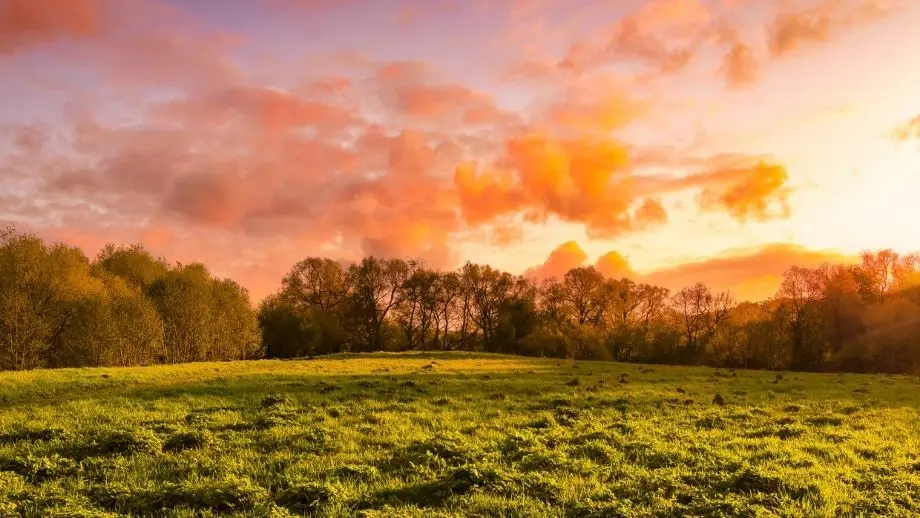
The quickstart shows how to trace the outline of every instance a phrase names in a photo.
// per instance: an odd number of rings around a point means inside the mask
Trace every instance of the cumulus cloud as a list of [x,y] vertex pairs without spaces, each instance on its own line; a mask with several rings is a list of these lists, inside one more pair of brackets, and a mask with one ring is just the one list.
[[607,278],[615,279],[626,278],[635,278],[636,274],[633,270],[628,260],[624,256],[619,253],[614,251],[610,251],[599,257],[595,265],[599,272]]
[[667,220],[664,210],[658,202],[649,199],[639,203],[632,185],[634,180],[629,168],[625,149],[617,142],[585,138],[574,140],[555,139],[532,133],[521,137],[513,137],[506,142],[504,155],[489,169],[479,169],[476,164],[463,164],[455,171],[455,181],[464,217],[472,225],[505,215],[522,211],[530,221],[544,221],[553,216],[563,221],[583,224],[590,235],[610,237],[642,229]]
[[[575,241],[569,241],[560,245],[552,251],[543,263],[529,268],[524,272],[524,277],[537,281],[553,278],[561,280],[570,269],[589,265],[589,257]],[[593,265],[601,274],[608,278],[618,279],[623,278],[634,278],[636,275],[627,259],[618,252],[611,251],[600,256]]]
[[562,244],[552,251],[544,263],[530,268],[524,273],[524,277],[538,281],[546,279],[555,278],[561,280],[569,270],[583,265],[588,258],[587,255],[575,241],[569,241]]

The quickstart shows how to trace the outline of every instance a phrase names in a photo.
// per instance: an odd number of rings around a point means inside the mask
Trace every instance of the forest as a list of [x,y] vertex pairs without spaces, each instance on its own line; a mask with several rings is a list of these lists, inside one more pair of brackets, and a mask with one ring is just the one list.
[[920,372],[920,254],[900,255],[890,250],[863,253],[858,264],[787,269],[775,297],[760,302],[736,301],[729,292],[716,293],[701,283],[675,291],[626,279],[606,278],[593,267],[574,267],[562,279],[534,280],[469,262],[455,271],[435,271],[418,261],[370,257],[349,265],[323,257],[307,257],[290,268],[278,291],[254,307],[245,288],[230,279],[217,278],[202,264],[176,264],[155,256],[140,245],[108,245],[92,260],[79,249],[9,228],[0,230],[0,370],[64,367],[145,365],[220,360],[306,357],[340,352],[464,350],[559,358],[780,370],[909,373]]

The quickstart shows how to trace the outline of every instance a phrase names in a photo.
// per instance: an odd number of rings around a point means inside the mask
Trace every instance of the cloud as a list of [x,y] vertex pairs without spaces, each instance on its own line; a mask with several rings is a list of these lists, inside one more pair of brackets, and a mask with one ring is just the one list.
[[570,83],[560,98],[546,104],[542,110],[538,109],[535,116],[536,124],[544,131],[557,135],[563,134],[578,136],[595,135],[608,138],[612,132],[625,128],[648,113],[651,107],[651,102],[636,95],[628,89],[627,82],[619,78],[607,75],[592,75]]
[[730,43],[729,48],[724,57],[721,66],[720,71],[724,78],[726,83],[731,87],[736,88],[754,83],[758,79],[760,71],[759,63],[752,48],[749,45],[737,40]]
[[140,220],[150,217],[204,232],[208,229],[234,233],[241,241],[251,237],[308,237],[312,242],[334,242],[338,248],[364,254],[422,258],[438,268],[452,265],[450,235],[460,229],[457,198],[450,173],[459,159],[459,147],[449,135],[409,129],[391,129],[367,121],[355,107],[251,85],[201,91],[150,106],[142,123],[129,127],[108,127],[89,118],[74,124],[74,150],[81,158],[65,167],[46,170],[39,197],[63,200],[78,197],[106,212]]
[[636,210],[634,216],[637,222],[640,227],[646,227],[663,224],[668,221],[668,216],[659,199],[647,198],[642,203]]
[[[588,256],[580,246],[574,241],[569,241],[560,245],[552,251],[543,263],[529,268],[523,273],[524,277],[538,282],[550,278],[562,280],[567,272],[571,269],[588,265]],[[617,252],[611,251],[599,257],[593,266],[603,275],[608,278],[618,279],[626,277],[633,279],[636,275],[627,259]]]
[[583,265],[588,258],[587,255],[575,241],[569,241],[562,244],[552,251],[546,261],[540,265],[530,268],[524,273],[524,277],[537,281],[551,278],[555,278],[560,281],[569,270]]
[[640,179],[639,191],[662,193],[694,189],[699,191],[698,203],[702,211],[723,211],[740,222],[751,220],[761,221],[788,217],[790,210],[787,199],[792,190],[788,185],[789,174],[785,167],[763,158],[738,155],[719,155],[700,161],[700,168],[697,172],[678,178],[647,177]]
[[[71,101],[54,129],[25,121],[8,134],[11,152],[0,165],[1,214],[94,248],[106,240],[143,241],[160,253],[187,261],[199,259],[263,287],[306,252],[354,259],[364,254],[422,258],[435,267],[455,266],[455,241],[483,229],[490,242],[504,247],[523,239],[523,223],[560,221],[581,225],[591,238],[613,238],[667,224],[670,193],[697,190],[701,210],[724,212],[742,222],[782,216],[788,191],[786,171],[779,165],[749,157],[678,157],[666,167],[691,173],[679,178],[642,176],[642,167],[662,157],[630,156],[629,132],[655,116],[657,90],[643,89],[631,72],[659,74],[680,70],[693,60],[715,19],[707,4],[694,0],[648,1],[597,37],[572,44],[567,70],[557,60],[523,56],[506,77],[533,87],[533,99],[486,93],[480,77],[450,77],[426,61],[379,61],[372,53],[337,51],[305,58],[298,70],[251,68],[262,47],[198,22],[190,11],[154,0],[35,0],[0,0],[0,55],[67,40],[68,46],[48,55],[53,64],[80,65],[77,82],[99,87],[93,104],[61,92],[61,104]],[[572,242],[556,250],[539,275],[588,262]],[[342,4],[338,1],[276,0],[276,5],[313,16]],[[750,56],[738,49],[723,71],[731,81],[749,80]],[[607,276],[633,275],[628,260],[612,252],[595,264]],[[529,3],[553,9],[567,7],[563,1]]]
[[656,74],[667,74],[682,70],[692,61],[712,21],[712,14],[704,3],[698,0],[655,0],[643,4],[636,10],[620,18],[601,40],[582,39],[571,44],[566,54],[559,63],[560,67],[578,72],[593,70],[616,59],[636,63]]
[[775,57],[785,56],[802,47],[812,44],[825,43],[848,29],[883,18],[911,5],[911,2],[875,0],[823,0],[815,4],[797,9],[783,9],[776,16],[768,28],[768,44],[771,54]]
[[28,49],[42,44],[64,39],[84,39],[93,37],[101,33],[104,23],[102,8],[106,0],[1,0],[0,5],[0,55]]
[[464,217],[472,225],[485,222],[497,217],[522,212],[528,220],[538,222],[554,216],[564,221],[583,224],[590,235],[611,237],[638,230],[661,221],[661,208],[647,205],[635,207],[635,197],[631,184],[633,179],[628,169],[625,149],[613,141],[584,138],[572,140],[552,139],[540,134],[532,133],[507,140],[504,153],[491,170],[481,170],[474,164],[462,164],[455,171],[455,181]]
[[903,142],[912,139],[920,139],[920,115],[910,121],[899,127],[894,131],[893,138],[897,141]]
[[706,210],[723,209],[740,222],[750,218],[761,221],[789,216],[789,207],[787,201],[789,190],[786,186],[789,175],[783,166],[761,162],[751,165],[740,164],[728,166],[700,175],[697,179],[703,187],[700,204]]
[[607,278],[617,279],[624,278],[634,278],[636,275],[627,259],[618,252],[612,251],[600,256],[595,265],[599,272]]
[[832,252],[812,250],[791,244],[772,244],[753,249],[727,251],[719,256],[697,262],[688,263],[648,273],[642,276],[642,281],[675,290],[690,286],[697,282],[703,282],[716,291],[732,291],[736,298],[743,300],[762,300],[773,296],[781,282],[783,274],[788,268],[794,265],[810,268],[814,268],[824,263],[853,263],[857,258]]
[[[792,266],[815,268],[825,263],[836,264],[850,264],[858,262],[858,257],[827,251],[813,250],[790,244],[769,244],[760,247],[728,251],[709,259],[676,265],[669,268],[638,274],[626,258],[613,250],[598,258],[594,265],[605,277],[618,279],[625,277],[635,281],[664,287],[674,291],[702,282],[715,291],[731,291],[738,300],[764,300],[775,295],[785,271]],[[588,265],[588,256],[575,241],[569,241],[553,250],[545,262],[527,270],[523,276],[537,281],[553,277],[561,280],[569,269]]]

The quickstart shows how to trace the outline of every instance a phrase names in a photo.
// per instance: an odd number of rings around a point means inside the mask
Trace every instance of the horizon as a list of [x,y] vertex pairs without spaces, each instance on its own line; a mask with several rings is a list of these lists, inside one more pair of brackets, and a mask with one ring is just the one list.
[[245,286],[256,301],[275,291],[292,264],[309,255],[352,261],[368,255],[422,259],[435,270],[454,269],[468,260],[520,275],[556,276],[575,266],[593,265],[675,289],[700,281],[749,301],[773,296],[787,267],[852,262],[862,250],[892,249],[903,254],[920,248],[920,208],[911,195],[920,177],[920,69],[905,64],[920,61],[920,47],[901,44],[920,23],[920,3],[905,1],[832,0],[780,3],[761,0],[661,0],[624,2],[614,6],[589,1],[527,0],[491,5],[487,2],[348,0],[342,2],[109,0],[0,0],[0,73],[9,78],[0,88],[0,222],[79,247],[91,258],[107,242],[138,243],[171,261],[196,262]]

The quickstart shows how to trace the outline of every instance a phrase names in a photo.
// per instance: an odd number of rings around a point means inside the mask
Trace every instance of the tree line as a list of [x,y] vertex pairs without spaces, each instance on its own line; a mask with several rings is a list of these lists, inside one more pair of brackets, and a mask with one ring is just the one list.
[[246,290],[232,280],[215,279],[202,264],[174,265],[153,256],[139,245],[123,247],[108,244],[92,262],[79,249],[58,243],[49,244],[34,236],[0,228],[0,369],[17,370],[50,367],[121,366],[213,360],[254,358],[262,355],[260,330]]
[[300,357],[340,352],[463,350],[565,358],[811,371],[920,372],[920,254],[901,256],[891,251],[865,252],[859,264],[788,269],[776,296],[762,302],[736,302],[728,292],[715,293],[702,283],[676,291],[627,279],[606,278],[592,266],[573,268],[561,278],[538,282],[471,262],[455,271],[436,271],[417,261],[369,257],[348,266],[327,258],[309,257],[297,263],[282,280],[280,289],[253,309],[245,289],[230,280],[215,279],[202,264],[172,265],[138,246],[108,246],[92,261],[78,250],[9,229],[0,233],[0,369],[105,365],[130,365],[228,359]]

